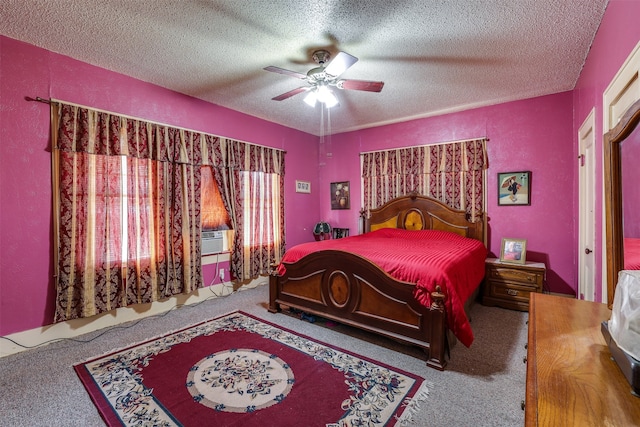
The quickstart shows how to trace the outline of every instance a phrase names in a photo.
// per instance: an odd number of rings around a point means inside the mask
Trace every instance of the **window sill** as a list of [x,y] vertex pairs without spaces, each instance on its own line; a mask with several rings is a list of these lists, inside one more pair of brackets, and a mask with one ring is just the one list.
[[202,256],[202,265],[216,264],[216,263],[229,261],[230,259],[230,252],[221,252],[223,253],[207,255]]

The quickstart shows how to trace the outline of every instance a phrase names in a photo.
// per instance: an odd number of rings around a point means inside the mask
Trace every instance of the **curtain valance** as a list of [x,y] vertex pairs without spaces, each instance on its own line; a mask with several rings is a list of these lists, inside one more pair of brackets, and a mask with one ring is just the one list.
[[283,174],[283,160],[285,151],[229,139],[217,136],[141,120],[120,115],[56,101],[52,101],[51,105],[54,130],[53,149],[70,152],[82,152],[90,154],[133,157],[173,163],[189,164],[194,166],[209,165],[244,170]]
[[485,139],[475,139],[453,143],[449,143],[410,147],[366,153],[361,154],[363,164],[362,171],[364,176],[391,176],[399,174],[414,175],[443,172],[461,172],[475,170],[483,170],[488,167],[485,146]]
[[456,209],[466,210],[474,221],[483,212],[484,194],[483,173],[488,166],[485,137],[457,142],[403,148],[371,152],[361,154],[363,197],[363,209],[368,213],[372,209],[394,198],[414,192],[435,198]]
[[222,146],[225,152],[224,163],[228,169],[252,172],[260,172],[280,175],[284,176],[284,152],[261,146],[246,144],[232,140],[222,139]]

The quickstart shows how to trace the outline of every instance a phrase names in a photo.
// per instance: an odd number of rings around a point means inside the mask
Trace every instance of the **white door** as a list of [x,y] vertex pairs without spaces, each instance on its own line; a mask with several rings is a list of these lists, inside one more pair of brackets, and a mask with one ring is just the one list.
[[578,298],[590,301],[595,301],[595,216],[594,212],[595,204],[595,118],[593,109],[579,130],[579,154],[578,158],[579,172],[579,230],[578,265],[579,269],[578,280]]

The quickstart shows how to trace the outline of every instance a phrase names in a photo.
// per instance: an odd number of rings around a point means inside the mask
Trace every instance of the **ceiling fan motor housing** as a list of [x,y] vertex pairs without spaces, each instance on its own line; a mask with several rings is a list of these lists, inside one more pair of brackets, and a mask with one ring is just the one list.
[[307,76],[307,81],[313,85],[324,82],[330,84],[333,76],[331,76],[325,72],[325,64],[329,61],[331,56],[329,52],[325,50],[318,50],[313,53],[312,57],[314,61],[320,65],[320,66],[312,69],[308,71]]
[[317,67],[311,70],[307,74],[307,79],[310,84],[315,84],[323,82],[329,83],[336,77],[328,75],[325,71],[325,68],[321,66],[322,67]]
[[313,53],[312,58],[315,62],[321,65],[326,63],[330,60],[331,56],[329,52],[325,50],[318,50]]

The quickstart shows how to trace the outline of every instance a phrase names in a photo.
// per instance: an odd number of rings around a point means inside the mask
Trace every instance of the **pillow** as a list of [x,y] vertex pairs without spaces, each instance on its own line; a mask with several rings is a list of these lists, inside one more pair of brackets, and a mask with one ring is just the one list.
[[373,224],[372,223],[370,227],[370,231],[375,231],[379,229],[386,228],[397,228],[398,218],[399,217],[395,216],[382,223]]

